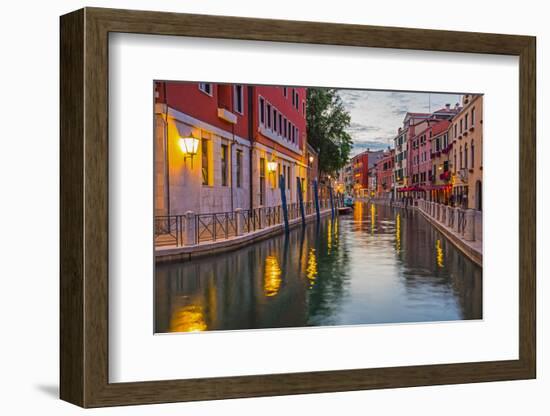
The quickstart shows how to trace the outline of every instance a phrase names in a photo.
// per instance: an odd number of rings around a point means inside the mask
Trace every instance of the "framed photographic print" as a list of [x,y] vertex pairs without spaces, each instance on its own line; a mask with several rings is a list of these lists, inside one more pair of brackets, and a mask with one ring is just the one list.
[[536,377],[535,292],[535,37],[90,8],[85,8],[61,17],[61,398],[84,407],[92,407],[507,380]]

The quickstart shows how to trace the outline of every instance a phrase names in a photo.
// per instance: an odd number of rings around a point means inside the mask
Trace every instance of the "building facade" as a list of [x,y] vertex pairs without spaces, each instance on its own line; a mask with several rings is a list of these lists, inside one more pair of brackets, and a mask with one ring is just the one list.
[[369,184],[369,170],[376,164],[379,159],[383,157],[384,150],[372,151],[368,149],[360,153],[353,157],[350,163],[352,168],[353,180],[353,194],[358,197],[364,197],[369,196],[369,185],[373,186],[371,181]]
[[417,124],[431,117],[429,113],[414,113],[408,112],[405,116],[402,126],[398,128],[397,134],[394,138],[395,159],[394,176],[395,192],[399,194],[395,196],[402,196],[406,188],[410,187],[409,168],[408,160],[409,160],[408,154],[410,150],[410,143],[415,134]]
[[[188,211],[199,213],[212,213],[233,211],[237,208],[247,209],[262,206],[275,206],[281,203],[280,175],[284,176],[287,203],[298,201],[298,181],[305,199],[311,198],[309,177],[317,164],[317,153],[307,147],[305,112],[306,108],[306,89],[281,87],[202,83],[157,82],[155,86],[155,215],[183,214]],[[196,144],[194,150],[182,149],[182,138],[192,138]]]
[[458,102],[453,108],[450,103],[432,113],[406,113],[402,127],[398,128],[398,133],[394,140],[396,150],[394,176],[396,196],[400,197],[423,198],[427,197],[427,191],[430,186],[431,162],[431,140],[434,133],[433,128],[444,121],[449,122],[461,110]]
[[430,154],[431,166],[429,178],[431,185],[427,188],[429,192],[425,195],[427,200],[445,204],[449,204],[452,191],[452,184],[453,178],[451,170],[452,166],[450,159],[450,154],[453,145],[450,139],[450,132],[451,122],[443,120],[440,124],[433,128],[432,133]]
[[449,132],[452,142],[451,157],[453,170],[452,191],[451,199],[454,205],[482,211],[482,170],[483,166],[482,155],[482,144],[483,134],[482,129],[483,95],[464,95],[461,111],[454,118]]
[[376,174],[376,197],[380,198],[389,199],[393,199],[394,187],[393,179],[394,177],[394,171],[395,149],[388,149],[380,160],[374,166]]

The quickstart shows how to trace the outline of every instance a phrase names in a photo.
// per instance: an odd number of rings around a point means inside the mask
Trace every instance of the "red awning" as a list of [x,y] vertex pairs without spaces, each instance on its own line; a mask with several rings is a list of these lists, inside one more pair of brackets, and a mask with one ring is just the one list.
[[442,190],[451,189],[451,185],[449,184],[447,185],[435,185],[430,187],[430,190]]

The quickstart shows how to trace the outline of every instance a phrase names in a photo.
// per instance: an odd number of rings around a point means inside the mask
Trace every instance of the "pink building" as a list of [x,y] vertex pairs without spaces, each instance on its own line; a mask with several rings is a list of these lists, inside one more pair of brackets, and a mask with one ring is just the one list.
[[432,180],[432,139],[437,136],[446,133],[450,125],[450,121],[446,120],[433,119],[429,119],[418,125],[418,132],[411,141],[409,162],[410,164],[409,172],[411,177],[412,194],[416,197],[426,197]]

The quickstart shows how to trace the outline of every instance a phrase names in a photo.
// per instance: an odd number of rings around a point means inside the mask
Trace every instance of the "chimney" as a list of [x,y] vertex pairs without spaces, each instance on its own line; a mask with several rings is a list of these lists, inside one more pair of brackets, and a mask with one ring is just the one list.
[[450,110],[451,104],[450,103],[446,103],[445,106],[446,109],[449,110]]
[[457,102],[455,105],[455,109],[458,109],[460,106],[461,105]]

